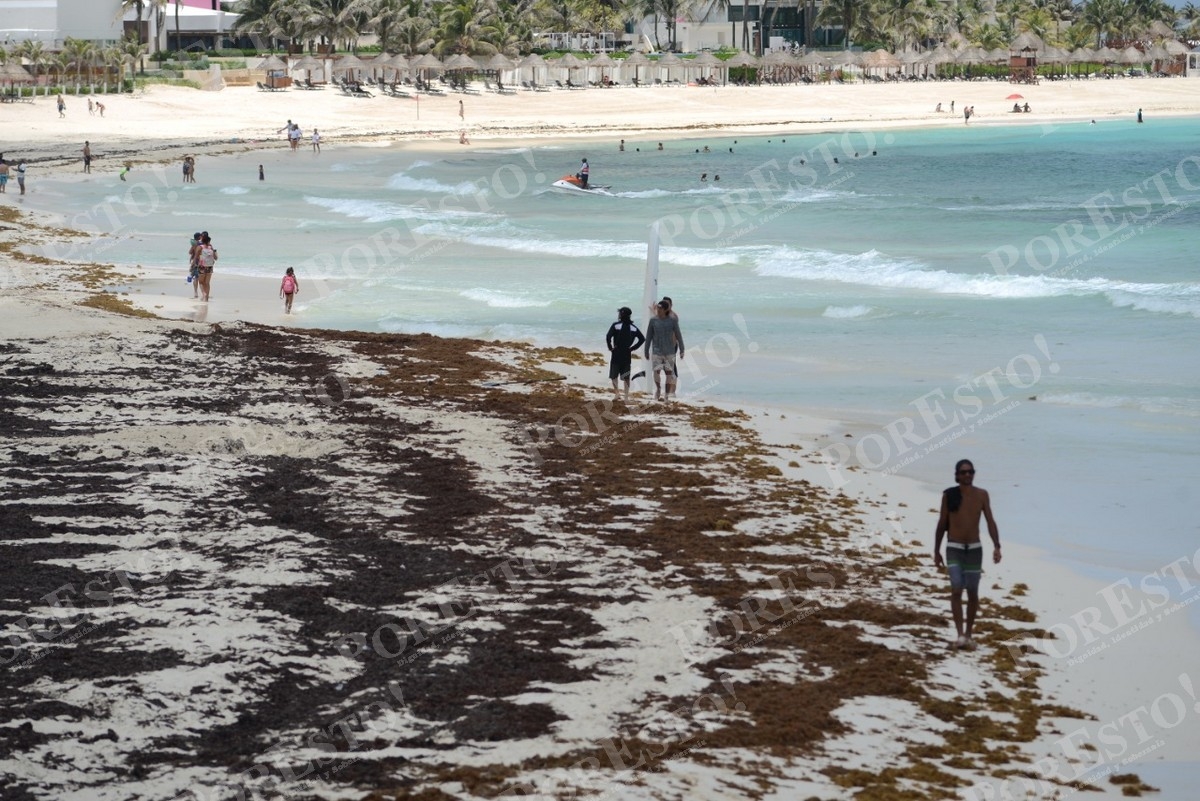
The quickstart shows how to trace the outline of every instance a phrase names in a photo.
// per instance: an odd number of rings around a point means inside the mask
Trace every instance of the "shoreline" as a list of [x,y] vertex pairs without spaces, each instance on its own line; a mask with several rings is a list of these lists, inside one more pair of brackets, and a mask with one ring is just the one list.
[[[1132,122],[1137,111],[1144,108],[1147,119],[1200,115],[1200,100],[1192,95],[1189,79],[1129,79],[1049,82],[1019,89],[1033,106],[1032,113],[1012,115],[1001,98],[1012,86],[1004,82],[938,81],[884,85],[622,88],[500,96],[492,94],[428,97],[419,101],[381,97],[364,100],[342,97],[334,91],[272,93],[264,96],[252,87],[229,87],[216,94],[178,87],[156,87],[142,95],[115,96],[108,118],[82,117],[69,110],[67,120],[58,120],[48,104],[36,104],[21,118],[0,116],[0,138],[9,153],[58,170],[78,162],[77,149],[85,139],[92,142],[99,170],[118,170],[125,158],[141,164],[173,161],[192,150],[210,155],[286,147],[277,129],[285,119],[298,118],[307,135],[314,123],[321,129],[323,147],[382,142],[421,142],[424,147],[464,153],[480,145],[525,147],[563,141],[607,141],[644,136],[656,140],[680,140],[697,136],[802,134],[860,130],[898,130],[963,125],[961,117],[932,109],[954,98],[978,108],[971,126],[1048,125],[1120,119]],[[221,103],[227,114],[206,117],[207,136],[194,138],[186,121],[197,97]],[[605,122],[581,123],[556,100],[586,98],[589,112]],[[142,134],[126,134],[130,116],[149,124]],[[462,100],[470,110],[465,120],[458,120],[456,100]],[[456,141],[464,129],[474,144],[465,148]]]

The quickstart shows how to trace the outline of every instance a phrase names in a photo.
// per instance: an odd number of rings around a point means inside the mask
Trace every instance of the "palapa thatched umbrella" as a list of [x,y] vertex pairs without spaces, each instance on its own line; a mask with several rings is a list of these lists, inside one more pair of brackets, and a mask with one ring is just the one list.
[[574,86],[579,84],[574,83],[571,79],[571,70],[578,69],[584,66],[584,63],[572,53],[568,52],[556,59],[547,62],[547,66],[563,69],[567,70],[567,83]]
[[890,69],[899,69],[902,64],[899,58],[884,49],[880,48],[865,55],[862,60],[862,65],[865,70],[882,70],[885,72]]
[[743,51],[740,51],[725,62],[728,68],[739,68],[758,67],[760,62],[757,57]]
[[683,60],[676,54],[672,52],[667,52],[660,57],[654,64],[657,68],[666,70],[666,77],[661,81],[664,83],[671,83],[671,70],[683,67]]
[[[365,69],[367,64],[353,54],[349,54],[342,57],[335,62],[332,69],[333,73],[353,73]],[[357,76],[352,77],[357,81]]]
[[518,70],[531,69],[531,75],[530,88],[536,88],[537,84],[537,69],[545,69],[547,65],[543,57],[538,54],[531,53],[526,56],[517,64]]
[[636,85],[640,84],[639,77],[639,71],[641,67],[649,65],[650,61],[644,53],[637,51],[624,60],[623,65],[625,68],[634,67],[634,73],[631,81]]
[[[589,71],[592,69],[600,69],[600,84],[605,83],[605,70],[610,70],[618,64],[606,53],[600,53],[587,61],[585,64],[585,71]],[[590,80],[590,74],[585,72],[586,77]]]
[[322,70],[322,79],[325,79],[325,67],[323,62],[310,55],[305,55],[300,59],[292,62],[289,66],[290,71],[305,71],[309,83],[311,83],[311,72],[314,70]]
[[266,72],[267,85],[271,87],[275,87],[275,80],[278,75],[287,71],[287,64],[280,58],[272,54],[257,64],[254,69]]
[[1117,61],[1128,65],[1141,64],[1145,63],[1146,58],[1144,53],[1134,46],[1130,45],[1123,50],[1119,52]]
[[702,72],[707,70],[710,74],[706,75],[698,75],[697,78],[703,78],[711,84],[711,69],[724,69],[724,63],[710,52],[705,51],[700,54],[694,59],[687,63],[688,67]]
[[34,81],[33,77],[22,65],[15,62],[7,62],[0,66],[0,80],[7,81],[11,90],[16,83],[25,83]]
[[803,67],[809,72],[816,71],[823,71],[829,68],[831,62],[825,54],[817,51],[811,51],[802,56],[798,61],[799,65]]

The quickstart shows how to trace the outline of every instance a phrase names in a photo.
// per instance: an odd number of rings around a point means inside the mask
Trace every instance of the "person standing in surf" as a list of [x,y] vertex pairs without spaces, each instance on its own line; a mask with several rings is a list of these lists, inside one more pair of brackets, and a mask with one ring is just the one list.
[[[954,466],[957,486],[944,490],[935,536],[934,558],[936,567],[947,567],[951,584],[951,605],[957,636],[954,647],[973,650],[972,630],[979,604],[978,588],[982,570],[983,546],[980,540],[979,522],[982,515],[986,520],[989,534],[993,544],[993,561],[998,564],[1002,560],[998,528],[993,516],[988,492],[973,485],[975,470],[971,461],[963,459]],[[966,616],[964,623],[961,594],[965,588],[968,598]],[[948,533],[945,562],[941,552],[941,542]]]
[[664,398],[660,381],[660,373],[664,374],[666,388],[665,397],[667,401],[672,400],[675,393],[677,380],[676,353],[680,359],[684,357],[684,343],[678,320],[670,318],[670,306],[666,301],[660,301],[656,307],[656,316],[650,320],[646,334],[644,357],[650,360],[655,384],[655,400],[660,400]]
[[609,375],[611,380],[615,399],[621,399],[618,387],[618,377],[624,382],[624,400],[629,401],[630,384],[631,356],[645,341],[645,336],[631,320],[632,310],[628,307],[621,307],[618,311],[618,320],[611,325],[606,336],[606,344],[611,354]]

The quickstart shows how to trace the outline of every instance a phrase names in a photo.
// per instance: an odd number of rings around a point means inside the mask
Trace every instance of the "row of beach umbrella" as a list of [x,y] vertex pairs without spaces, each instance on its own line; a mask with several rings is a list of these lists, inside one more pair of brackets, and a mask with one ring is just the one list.
[[[415,71],[427,74],[458,71],[491,72],[550,69],[599,69],[606,77],[610,70],[624,68],[626,77],[641,78],[642,70],[665,69],[669,78],[674,70],[699,70],[703,74],[734,67],[760,67],[770,74],[796,73],[852,67],[868,71],[926,70],[944,65],[1005,64],[1013,53],[1035,55],[1040,63],[1104,63],[1130,65],[1167,61],[1188,52],[1188,47],[1175,39],[1165,39],[1144,51],[1132,46],[1120,50],[1080,48],[1069,52],[1048,45],[1032,34],[1021,34],[1009,47],[987,50],[977,47],[953,48],[944,43],[926,52],[908,51],[894,54],[882,49],[869,52],[840,51],[834,52],[813,51],[803,55],[774,51],[760,58],[743,52],[723,61],[707,51],[692,59],[684,59],[671,52],[653,59],[638,51],[623,59],[615,59],[604,53],[585,60],[569,52],[552,60],[533,53],[517,61],[500,54],[478,59],[462,54],[454,55],[444,61],[431,54],[412,57],[383,53],[365,60],[351,54],[335,59],[330,69],[333,74],[363,71],[390,70],[398,74]],[[309,54],[289,64],[276,56],[268,56],[256,68],[269,71],[324,71],[328,63]],[[4,66],[0,76],[5,80],[26,80],[30,77],[21,67],[10,63]]]

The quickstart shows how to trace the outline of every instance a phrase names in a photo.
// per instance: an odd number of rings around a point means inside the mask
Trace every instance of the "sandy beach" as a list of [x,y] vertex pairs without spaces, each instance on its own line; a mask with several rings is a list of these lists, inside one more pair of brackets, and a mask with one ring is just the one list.
[[[1144,614],[1154,587],[1115,597],[1113,587],[1069,575],[1029,548],[1005,544],[1005,562],[986,573],[977,652],[953,651],[944,579],[930,559],[938,491],[894,476],[864,476],[849,496],[832,487],[818,450],[839,434],[839,421],[798,418],[770,409],[612,402],[602,354],[470,340],[305,329],[275,301],[277,281],[224,276],[210,304],[195,304],[161,265],[126,271],[41,257],[47,243],[71,238],[60,222],[26,216],[12,182],[0,204],[0,370],[5,629],[3,687],[12,722],[0,727],[0,775],[21,797],[98,799],[603,797],[624,799],[843,798],[1117,798],[1153,790],[1124,765],[1147,752],[1195,775],[1196,690],[1166,665],[1200,662],[1200,645],[1184,614]],[[97,173],[150,162],[286,145],[278,130],[290,119],[321,130],[323,149],[365,140],[435,142],[449,150],[570,138],[638,144],[720,131],[756,133],[965,124],[936,105],[976,106],[975,126],[1200,114],[1200,85],[1184,79],[1120,79],[1019,87],[1033,112],[1010,115],[1009,84],[992,82],[738,88],[680,87],[358,100],[334,92],[159,89],[109,102],[105,118],[88,116],[75,100],[62,120],[49,100],[0,108],[0,152],[29,160],[32,192],[40,175],[76,175],[84,139],[98,152]],[[1124,611],[1120,625],[1068,660],[1054,646],[1100,630],[1086,611],[1104,602]],[[1138,662],[1105,657],[1135,633]],[[1128,693],[1139,685],[1163,691],[1148,707]]]
[[[96,169],[118,171],[124,159],[153,160],[187,149],[209,154],[270,144],[287,146],[281,129],[292,119],[307,133],[318,127],[325,148],[347,140],[428,138],[459,149],[458,134],[465,129],[473,144],[515,140],[524,145],[570,137],[598,137],[663,139],[695,136],[708,132],[750,133],[801,132],[855,128],[963,125],[962,107],[974,106],[971,125],[1024,124],[1051,125],[1062,121],[1133,119],[1141,108],[1145,117],[1194,114],[1200,106],[1200,82],[1183,79],[1126,79],[1057,81],[1018,87],[1000,81],[950,81],[891,84],[738,87],[679,86],[465,95],[354,98],[335,90],[270,92],[238,87],[214,93],[174,87],[154,87],[142,93],[112,98],[105,117],[88,116],[81,100],[69,101],[66,119],[59,119],[53,103],[40,97],[33,105],[17,104],[0,109],[0,134],[9,153],[55,165],[78,160],[83,140],[90,141],[98,157]],[[1014,115],[1008,94],[1019,92],[1032,111]],[[458,101],[463,100],[464,119],[458,119]]]

